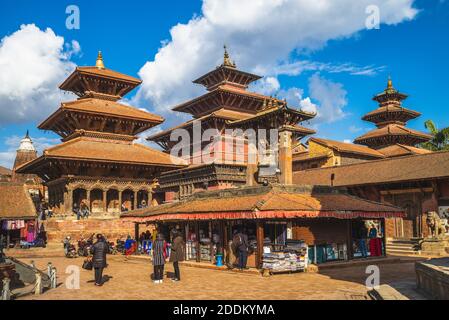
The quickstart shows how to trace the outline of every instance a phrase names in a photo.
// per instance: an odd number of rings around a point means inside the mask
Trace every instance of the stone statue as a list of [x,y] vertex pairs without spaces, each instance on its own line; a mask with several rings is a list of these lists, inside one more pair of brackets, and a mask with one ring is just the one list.
[[443,237],[446,232],[446,229],[440,218],[440,217],[437,212],[433,211],[430,211],[426,213],[426,222],[431,232],[431,236],[435,238],[438,238]]

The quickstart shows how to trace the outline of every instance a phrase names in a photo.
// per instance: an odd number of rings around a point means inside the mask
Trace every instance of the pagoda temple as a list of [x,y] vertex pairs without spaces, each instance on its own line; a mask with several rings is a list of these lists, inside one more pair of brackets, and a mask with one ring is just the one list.
[[393,87],[392,80],[389,78],[387,88],[372,99],[380,104],[377,109],[366,114],[362,119],[374,123],[378,128],[365,134],[355,139],[354,143],[365,145],[369,147],[380,151],[384,150],[388,153],[394,153],[406,147],[413,148],[418,144],[430,140],[431,136],[425,133],[414,130],[406,127],[407,122],[420,116],[419,112],[407,109],[402,106],[402,101],[406,99],[407,95],[400,92]]
[[[223,62],[220,66],[197,79],[192,82],[204,86],[208,92],[203,95],[174,107],[174,111],[191,114],[193,119],[175,127],[152,136],[147,139],[160,145],[168,154],[177,142],[171,140],[172,133],[178,129],[186,129],[193,139],[188,147],[191,152],[184,159],[190,163],[189,167],[161,174],[159,181],[159,193],[165,194],[165,201],[171,201],[184,198],[198,191],[216,189],[225,189],[230,187],[259,184],[266,181],[291,184],[292,174],[291,164],[292,152],[292,146],[305,136],[316,132],[297,124],[313,118],[315,114],[288,107],[286,101],[256,93],[248,91],[248,86],[262,77],[238,69],[235,63],[230,58],[228,51],[225,46]],[[277,129],[280,137],[273,137],[280,142],[279,167],[276,174],[264,174],[263,164],[252,166],[248,165],[248,144],[247,137],[228,133],[227,129],[254,129],[258,135],[258,129]],[[217,129],[217,135],[214,139],[214,163],[205,163],[202,157],[205,145],[210,143],[201,141],[201,137],[195,138],[194,127],[200,124],[202,131],[209,129]],[[195,144],[201,144],[201,148],[195,148]],[[270,142],[269,132],[265,139]],[[277,157],[278,153],[273,150],[272,154]],[[239,139],[246,140],[239,144]]]
[[78,96],[77,100],[63,103],[54,113],[39,125],[39,129],[52,131],[62,137],[62,143],[44,151],[43,155],[17,168],[16,172],[37,174],[48,188],[49,204],[55,215],[64,217],[70,215],[83,204],[89,207],[91,214],[100,216],[117,214],[122,211],[131,210],[158,202],[152,196],[152,190],[155,184],[155,179],[161,172],[183,167],[183,164],[173,164],[169,155],[134,142],[139,134],[163,122],[163,118],[145,111],[117,102],[123,97],[139,85],[141,80],[106,68],[100,51],[95,66],[79,67],[59,86],[61,90],[71,92]]

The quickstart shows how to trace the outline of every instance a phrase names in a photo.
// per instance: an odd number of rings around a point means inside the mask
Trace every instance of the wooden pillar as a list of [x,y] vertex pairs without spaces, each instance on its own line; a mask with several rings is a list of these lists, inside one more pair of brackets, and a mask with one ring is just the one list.
[[86,198],[88,199],[86,199],[89,210],[91,213],[91,189],[87,189],[86,192]]
[[199,227],[199,222],[197,221],[195,221],[195,231],[197,243],[196,244],[196,255],[197,253],[196,261],[199,262],[201,261],[200,250]]
[[151,189],[148,193],[148,197],[147,204],[148,207],[152,206],[152,191]]
[[228,236],[227,221],[221,221],[222,236],[223,242],[223,259],[224,263],[227,263],[229,259],[228,258],[229,254],[228,249]]
[[69,188],[68,187],[64,193],[64,204],[65,214],[69,215],[72,214],[73,210],[73,191]]
[[139,237],[139,223],[135,223],[135,239],[138,243]]
[[122,190],[118,190],[119,202],[119,212],[122,212]]
[[135,210],[137,209],[138,203],[138,191],[134,191],[133,208],[131,209]]
[[257,250],[256,255],[257,253],[256,260],[256,267],[261,269],[262,265],[263,248],[264,238],[264,228],[263,221],[259,220],[257,220],[256,225],[257,230],[256,231]]
[[353,246],[352,227],[352,220],[348,219],[347,222],[347,260],[352,260],[353,258]]
[[106,189],[107,190],[102,190],[103,194],[103,212],[106,213],[107,213],[107,194],[108,190]]

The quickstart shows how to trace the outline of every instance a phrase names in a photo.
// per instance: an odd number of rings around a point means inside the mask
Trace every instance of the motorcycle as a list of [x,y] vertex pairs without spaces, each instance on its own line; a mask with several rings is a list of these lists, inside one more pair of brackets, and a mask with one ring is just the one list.
[[120,254],[125,254],[126,249],[125,248],[125,241],[118,239],[117,239],[116,243],[116,248],[117,252],[122,253]]
[[66,253],[67,254],[65,254],[67,258],[75,258],[79,255],[77,255],[77,251],[75,245],[71,244],[68,244],[67,246]]
[[114,255],[116,255],[120,252],[117,249],[116,244],[115,246],[114,242],[108,242],[109,249],[108,253]]
[[86,240],[82,239],[78,240],[78,255],[81,256],[87,257],[89,255],[91,247],[93,246],[93,236],[90,237],[90,238]]
[[77,256],[77,251],[75,246],[71,243],[71,239],[70,236],[67,236],[63,241],[63,245],[65,256],[65,257],[70,258],[76,258]]

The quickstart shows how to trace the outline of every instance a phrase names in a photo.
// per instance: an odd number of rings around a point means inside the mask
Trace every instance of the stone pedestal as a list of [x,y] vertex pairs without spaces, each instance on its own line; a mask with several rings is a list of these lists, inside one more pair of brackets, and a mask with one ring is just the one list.
[[449,249],[449,238],[440,238],[442,239],[434,238],[427,238],[422,241],[421,246],[421,253],[425,255],[438,256],[444,256],[448,255],[447,248]]
[[415,264],[415,268],[417,279],[417,288],[429,296],[429,298],[441,300],[449,300],[449,258],[436,258],[438,259],[433,259],[423,262],[418,262]]

